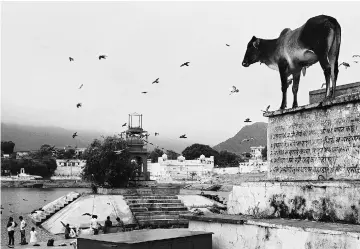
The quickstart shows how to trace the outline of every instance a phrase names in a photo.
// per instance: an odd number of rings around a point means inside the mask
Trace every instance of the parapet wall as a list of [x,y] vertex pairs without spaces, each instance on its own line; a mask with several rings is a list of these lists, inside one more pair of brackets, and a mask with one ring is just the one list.
[[360,179],[360,92],[338,97],[332,100],[291,109],[275,111],[265,115],[269,118],[268,131],[268,159],[270,163],[269,178],[281,180],[317,180],[321,175],[327,179],[331,178],[336,179]]
[[265,181],[260,182],[244,182],[237,186],[233,186],[233,189],[229,196],[228,203],[228,214],[240,214],[263,218],[275,218],[275,217],[321,221],[330,222],[338,222],[352,224],[360,224],[360,181],[328,181],[324,182],[296,181],[283,182]]
[[248,249],[339,249],[356,249],[360,248],[360,231],[359,226],[353,225],[352,226],[339,224],[335,226],[330,224],[315,222],[304,221],[275,219],[271,220],[257,219],[252,219],[251,217],[222,215],[211,215],[197,216],[183,215],[180,217],[189,219],[189,231],[199,231],[212,232],[212,249],[237,249],[241,248]]

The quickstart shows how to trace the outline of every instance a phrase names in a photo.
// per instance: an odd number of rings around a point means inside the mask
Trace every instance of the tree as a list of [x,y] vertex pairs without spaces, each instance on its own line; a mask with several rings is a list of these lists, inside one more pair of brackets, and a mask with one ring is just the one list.
[[238,167],[240,162],[242,161],[240,156],[239,156],[234,153],[226,151],[221,151],[219,154],[219,161],[218,166],[221,167]]
[[195,172],[191,172],[190,174],[192,181],[193,179],[197,174],[196,172]]
[[168,150],[166,152],[168,160],[176,160],[180,154],[175,152],[176,151]]
[[185,158],[190,160],[199,158],[202,154],[203,155],[206,157],[214,156],[214,162],[216,166],[218,164],[219,154],[216,150],[212,149],[211,147],[207,145],[199,144],[196,143],[192,145],[185,148],[182,154]]
[[161,157],[164,153],[163,151],[157,148],[156,148],[150,153],[148,158],[151,159],[152,164],[153,163],[157,163],[158,161],[158,157]]
[[76,154],[74,149],[70,149],[66,150],[65,149],[61,149],[59,150],[58,150],[57,154],[57,158],[60,159],[71,159],[75,158],[75,154]]
[[[126,186],[134,169],[131,164],[130,159],[130,154],[125,140],[115,136],[107,137],[102,141],[95,139],[89,146],[84,153],[84,158],[87,162],[82,174],[83,179],[92,181],[101,186],[118,187],[122,187]],[[120,154],[115,153],[119,150],[122,150]]]
[[1,150],[2,150],[4,154],[12,154],[14,152],[15,144],[14,142],[10,141],[1,141]]
[[267,146],[264,146],[266,147],[262,150],[262,154],[263,160],[265,160],[266,162],[267,158]]

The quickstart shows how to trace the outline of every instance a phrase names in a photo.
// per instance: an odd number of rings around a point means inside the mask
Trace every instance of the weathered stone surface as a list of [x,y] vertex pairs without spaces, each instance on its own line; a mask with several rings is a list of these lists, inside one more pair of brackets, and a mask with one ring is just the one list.
[[270,248],[275,249],[354,249],[360,248],[360,226],[356,225],[333,224],[317,222],[293,220],[273,219],[269,220],[263,219],[254,219],[244,216],[216,215],[192,216],[180,216],[189,219],[189,230],[194,231],[200,231],[213,232],[212,245],[212,249],[224,249],[222,248],[233,249],[243,248],[250,249],[266,249]]
[[[360,82],[354,82],[356,83],[352,83],[343,85],[339,85],[336,87],[335,96],[338,97],[338,96],[350,94],[356,92],[360,92]],[[309,102],[310,104],[322,102],[324,98],[326,95],[326,88],[322,88],[322,89],[311,91],[309,93]]]
[[336,179],[360,179],[360,93],[354,93],[354,94],[342,96],[320,104],[314,104],[286,110],[273,112],[264,116],[269,117],[268,133],[268,160],[270,160],[270,165],[269,178],[283,180],[317,180],[321,174],[327,179],[331,178]]
[[229,196],[228,204],[228,214],[237,214],[250,215],[260,218],[276,218],[274,217],[301,219],[316,220],[328,222],[339,222],[353,224],[360,224],[360,181],[352,181],[341,182],[337,181],[325,182],[305,182],[307,181],[275,182],[268,181],[266,182],[245,182],[237,186],[234,186],[232,191]]

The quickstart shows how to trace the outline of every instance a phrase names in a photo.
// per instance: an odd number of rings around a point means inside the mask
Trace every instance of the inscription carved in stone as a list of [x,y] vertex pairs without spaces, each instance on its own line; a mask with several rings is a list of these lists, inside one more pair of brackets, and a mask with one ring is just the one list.
[[360,179],[360,103],[332,106],[326,110],[322,109],[312,109],[301,112],[274,116],[269,118],[268,137],[268,158],[270,161],[270,176],[275,177],[297,179],[317,179],[318,175],[323,175],[328,177],[356,179]]

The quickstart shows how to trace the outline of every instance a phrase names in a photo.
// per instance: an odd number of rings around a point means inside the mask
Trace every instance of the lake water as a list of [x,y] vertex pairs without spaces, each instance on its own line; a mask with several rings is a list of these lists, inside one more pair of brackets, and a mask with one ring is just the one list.
[[[39,239],[44,241],[50,238],[57,238],[57,236],[54,236],[41,229],[36,227],[28,217],[28,214],[35,209],[41,208],[46,204],[72,191],[75,191],[79,193],[88,192],[90,191],[90,189],[82,188],[55,188],[51,189],[33,188],[1,188],[1,247],[5,246],[8,242],[8,238],[6,225],[10,216],[20,225],[19,218],[21,214],[25,219],[28,225],[26,231],[27,241],[29,241],[30,236],[29,234],[31,227],[35,227],[39,235]],[[15,234],[15,246],[20,243],[20,236],[19,227],[17,227]]]

